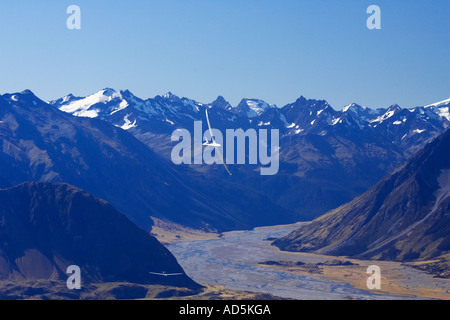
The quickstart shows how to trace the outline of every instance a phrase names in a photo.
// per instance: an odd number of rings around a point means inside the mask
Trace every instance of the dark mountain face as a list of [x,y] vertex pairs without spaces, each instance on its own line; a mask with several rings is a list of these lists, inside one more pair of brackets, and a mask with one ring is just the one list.
[[[198,228],[225,230],[254,227],[260,225],[292,221],[292,217],[283,212],[275,216],[270,214],[280,208],[256,192],[244,198],[240,196],[244,191],[242,186],[226,186],[211,194],[212,189],[218,187],[213,179],[189,179],[175,168],[172,163],[162,158],[128,132],[101,120],[84,117],[76,117],[56,109],[40,100],[29,91],[22,93],[3,95],[0,100],[0,187],[10,187],[26,181],[64,182],[78,187],[109,202],[134,222],[146,230],[150,230],[152,223],[151,216],[171,220],[178,223]],[[109,90],[106,95],[112,98],[115,94]],[[230,197],[224,198],[225,193]]]
[[304,251],[376,259],[405,261],[415,259],[430,259],[450,252],[450,130],[447,131],[427,145],[408,162],[385,177],[375,186],[352,201],[303,226],[289,235],[274,242],[280,249],[292,251]]
[[[67,280],[67,267],[71,265],[79,265],[83,283],[96,282],[128,282],[144,284],[161,284],[194,288],[201,287],[187,277],[171,253],[153,237],[138,227],[107,203],[79,189],[66,184],[40,183],[23,183],[13,188],[0,190],[0,280],[60,279]],[[183,273],[175,277],[163,277],[150,274],[149,272],[164,272],[171,273]]]

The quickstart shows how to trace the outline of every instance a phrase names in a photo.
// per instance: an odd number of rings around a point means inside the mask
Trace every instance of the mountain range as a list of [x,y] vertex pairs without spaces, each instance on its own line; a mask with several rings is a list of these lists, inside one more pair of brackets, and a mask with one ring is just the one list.
[[[217,187],[214,182],[187,176],[128,132],[102,120],[72,116],[53,107],[39,99],[30,90],[14,94],[7,94],[0,96],[0,188],[9,188],[27,181],[53,182],[63,182],[75,186],[111,203],[114,207],[143,229],[150,231],[153,224],[152,217],[166,219],[185,225],[201,229],[230,230],[238,228],[249,228],[258,224],[268,224],[292,221],[292,216],[282,211],[279,206],[266,199],[257,192],[249,193],[247,197],[239,197],[243,186],[232,184]],[[219,192],[230,198],[215,197]],[[273,211],[279,211],[278,215],[272,215]]]
[[359,258],[403,261],[432,259],[450,253],[450,130],[448,130],[428,144],[405,164],[388,174],[372,188],[352,201],[337,208],[311,222],[306,223],[287,236],[277,240],[273,243],[283,250],[312,252],[324,254],[350,256]]
[[[235,107],[219,96],[215,101],[205,104],[169,93],[150,99],[140,99],[127,90],[104,89],[87,97],[66,96],[46,103],[29,90],[0,95],[0,278],[13,281],[35,279],[62,279],[67,277],[63,269],[70,264],[80,265],[86,272],[86,280],[96,282],[124,282],[168,285],[196,289],[201,287],[185,275],[173,256],[151,234],[153,217],[197,229],[220,232],[311,220],[299,229],[274,243],[284,250],[307,251],[374,259],[407,260],[433,258],[449,252],[449,192],[450,100],[405,110],[397,105],[374,110],[354,103],[336,111],[324,100],[301,98],[281,108],[258,99],[244,99]],[[233,174],[229,176],[221,165],[174,165],[169,157],[172,149],[171,133],[177,129],[186,129],[193,134],[193,121],[201,121],[206,131],[205,109],[210,116],[212,126],[222,131],[226,129],[278,129],[280,133],[280,171],[274,176],[260,176],[259,165],[227,165]],[[149,271],[182,273],[177,279],[151,275]]]
[[[68,183],[107,201],[140,227],[150,232],[153,223],[151,216],[200,229],[225,231],[313,219],[351,200],[373,186],[388,172],[406,161],[425,143],[443,132],[449,125],[449,100],[427,106],[405,110],[395,105],[385,109],[372,110],[353,103],[336,112],[326,101],[301,98],[281,108],[258,99],[243,99],[235,108],[221,96],[207,105],[187,98],[180,98],[171,93],[144,100],[137,97],[127,90],[104,89],[88,97],[69,96],[47,103],[28,91],[0,95],[0,187],[9,188],[27,181]],[[170,152],[175,143],[169,139],[174,129],[183,128],[193,131],[193,121],[203,121],[203,128],[207,128],[204,112],[207,108],[213,127],[221,129],[280,129],[280,170],[275,176],[260,176],[258,165],[228,165],[234,176],[229,176],[221,166],[196,165],[176,166],[170,161]]]
[[[354,103],[346,106],[340,111],[335,110],[324,100],[307,99],[303,97],[281,108],[258,99],[244,99],[234,107],[221,96],[211,103],[201,103],[185,97],[181,98],[171,93],[144,100],[136,97],[129,90],[119,91],[107,88],[87,97],[75,97],[71,94],[49,103],[56,108],[79,117],[91,117],[103,120],[126,130],[170,162],[170,153],[174,145],[169,137],[176,128],[183,128],[193,132],[193,121],[203,121],[203,128],[207,128],[205,113],[207,108],[213,127],[223,131],[227,129],[280,129],[280,170],[276,176],[259,177],[257,165],[228,165],[234,176],[229,178],[220,166],[194,165],[184,170],[184,176],[209,185],[204,192],[211,193],[219,183],[222,189],[229,185],[232,190],[239,186],[244,195],[260,194],[268,200],[294,216],[294,220],[310,220],[352,199],[374,185],[388,172],[403,163],[429,141],[444,131],[450,124],[450,99],[429,105],[408,109],[395,105],[374,110]],[[209,184],[212,179],[217,183]]]
[[160,133],[171,134],[175,128],[192,129],[192,121],[205,121],[205,109],[209,110],[215,128],[278,128],[284,137],[316,133],[320,135],[352,133],[351,130],[369,133],[373,136],[382,136],[390,142],[413,154],[421,143],[450,125],[449,99],[426,106],[404,109],[397,105],[393,105],[387,108],[372,109],[353,103],[338,111],[334,109],[324,100],[307,99],[302,96],[294,102],[281,108],[258,99],[243,99],[235,108],[221,96],[211,103],[201,103],[185,97],[181,98],[171,93],[144,100],[134,96],[129,90],[121,91],[108,88],[86,97],[75,97],[71,94],[48,103],[61,110],[80,117],[99,118],[131,132],[145,142],[155,146],[144,137]]

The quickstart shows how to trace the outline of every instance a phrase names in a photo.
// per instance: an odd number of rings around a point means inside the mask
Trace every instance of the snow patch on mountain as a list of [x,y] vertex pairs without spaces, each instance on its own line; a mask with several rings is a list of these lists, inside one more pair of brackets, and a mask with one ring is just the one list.
[[336,118],[332,120],[332,124],[333,126],[340,122],[341,124],[342,122],[341,118]]
[[446,118],[449,122],[450,120],[450,107],[445,107],[447,108],[440,108],[439,111],[440,109],[439,115],[444,118]]
[[395,114],[395,110],[390,110],[388,111],[382,115],[373,120],[369,121],[372,123],[377,122],[381,123],[391,117]]
[[199,106],[195,103],[196,102],[190,99],[184,98],[183,99],[182,101],[183,105],[191,107],[194,112],[198,112],[200,111]]
[[111,115],[128,107],[129,105],[127,101],[126,100],[122,100],[120,103],[118,108],[112,110]]
[[118,126],[121,128],[125,130],[128,130],[132,128],[136,127],[136,120],[134,120],[133,124],[129,119],[129,118],[130,114],[129,114],[124,117],[124,122],[125,122],[122,126]]
[[296,123],[293,123],[289,125],[288,126],[286,122],[285,125],[286,123],[286,128],[289,128],[287,129],[295,127],[296,125]]
[[445,100],[428,105],[423,108],[426,110],[431,110],[432,113],[436,114],[440,117],[444,118],[449,121],[450,121],[450,98]]

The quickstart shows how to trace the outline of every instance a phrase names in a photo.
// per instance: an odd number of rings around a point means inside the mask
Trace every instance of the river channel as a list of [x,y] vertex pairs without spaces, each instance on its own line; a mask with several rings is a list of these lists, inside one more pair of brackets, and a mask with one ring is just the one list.
[[[210,240],[180,242],[169,245],[168,249],[173,253],[187,274],[198,283],[212,285],[221,285],[228,289],[233,290],[267,293],[278,297],[302,300],[343,299],[398,299],[398,297],[376,294],[368,290],[357,289],[346,283],[318,280],[306,275],[301,275],[288,272],[282,272],[259,265],[260,262],[269,260],[280,261],[295,261],[299,259],[295,253],[287,253],[276,250],[268,239],[276,238],[286,235],[300,225],[293,225],[258,228],[253,230],[224,233],[220,239]],[[321,262],[313,255],[309,258],[311,262]],[[304,256],[301,261],[305,261]]]

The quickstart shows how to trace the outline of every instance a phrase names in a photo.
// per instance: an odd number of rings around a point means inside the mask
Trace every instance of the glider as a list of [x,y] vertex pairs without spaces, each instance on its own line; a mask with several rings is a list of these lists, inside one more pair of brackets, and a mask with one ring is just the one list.
[[165,276],[165,277],[170,276],[174,276],[183,275],[183,273],[167,273],[163,272],[161,273],[153,272],[149,272],[149,273],[154,275]]
[[214,138],[209,118],[207,109],[205,109],[207,122],[212,143],[211,141],[210,143],[206,137],[205,139],[205,143],[203,143],[203,146],[207,146],[214,147],[217,153],[221,159],[224,166],[229,175],[232,175],[230,171],[228,169],[226,165],[222,155],[219,148],[222,146],[216,142]]

